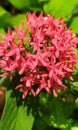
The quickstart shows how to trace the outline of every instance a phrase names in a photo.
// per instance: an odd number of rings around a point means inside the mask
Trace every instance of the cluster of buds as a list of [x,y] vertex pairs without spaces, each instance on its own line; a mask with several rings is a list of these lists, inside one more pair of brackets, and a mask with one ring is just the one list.
[[56,97],[58,89],[64,88],[68,87],[64,85],[62,81],[65,77],[67,77],[71,80],[73,80],[71,73],[74,71],[78,61],[76,47],[78,43],[78,38],[72,32],[72,30],[68,29],[67,28],[65,23],[63,22],[61,18],[55,19],[51,16],[49,15],[43,16],[42,12],[37,18],[36,13],[31,14],[30,12],[28,15],[27,13],[27,20],[22,22],[18,30],[15,26],[14,31],[10,29],[8,29],[7,34],[6,36],[2,34],[0,34],[0,35],[3,39],[3,41],[0,41],[0,67],[3,71],[2,77],[3,76],[9,74],[11,81],[13,76],[12,75],[14,71],[17,71],[22,77],[18,86],[16,86],[16,89],[22,89],[23,94],[22,95],[23,100],[27,95],[29,91],[35,96],[40,93],[41,90],[44,89],[49,93],[53,92]]

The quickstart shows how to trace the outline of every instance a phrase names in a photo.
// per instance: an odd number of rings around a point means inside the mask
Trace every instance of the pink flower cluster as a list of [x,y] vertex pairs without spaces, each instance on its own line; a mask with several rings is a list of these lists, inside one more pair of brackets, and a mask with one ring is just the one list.
[[[78,38],[73,34],[71,30],[66,28],[66,24],[63,22],[61,18],[57,19],[54,19],[51,15],[43,16],[42,12],[37,18],[36,13],[30,14],[31,13],[27,14],[27,20],[22,22],[18,30],[16,27],[13,32],[11,29],[8,29],[7,36],[0,34],[0,35],[3,39],[3,41],[0,41],[0,67],[3,71],[3,73],[1,76],[8,74],[10,75],[10,79],[12,79],[12,74],[14,71],[18,71],[19,75],[22,75],[22,78],[20,80],[20,84],[15,88],[18,89],[22,89],[23,93],[22,98],[24,99],[27,95],[29,91],[35,96],[36,95],[43,89],[45,89],[49,94],[52,90],[55,96],[57,96],[57,91],[62,88],[66,88],[62,81],[66,76],[72,80],[71,72],[74,70],[77,63],[77,54],[78,52],[74,51],[78,43]],[[29,38],[28,36],[29,33]]]

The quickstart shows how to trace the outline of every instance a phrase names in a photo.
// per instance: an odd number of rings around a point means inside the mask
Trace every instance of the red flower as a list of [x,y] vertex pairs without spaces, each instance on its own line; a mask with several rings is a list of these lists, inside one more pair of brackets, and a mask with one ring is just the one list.
[[[49,94],[53,90],[54,95],[57,96],[58,90],[58,89],[68,87],[63,84],[62,80],[67,76],[72,80],[73,79],[71,75],[72,72],[74,71],[75,67],[78,63],[77,55],[78,53],[75,49],[78,43],[78,38],[74,35],[70,29],[67,29],[66,25],[62,20],[61,18],[57,19],[54,19],[51,15],[43,16],[43,13],[40,14],[38,18],[35,13],[32,14],[28,14],[27,17],[27,21],[23,21],[19,28],[20,29],[15,28],[14,33],[9,29],[7,33],[7,37],[1,34],[0,35],[3,39],[3,41],[0,41],[0,68],[2,68],[4,72],[3,74],[10,74],[10,78],[12,79],[12,73],[17,70],[18,72],[22,77],[20,80],[20,85],[16,86],[16,90],[21,88],[23,92],[23,96],[21,97],[25,98],[29,91],[35,96],[36,95],[43,89],[45,89]],[[27,28],[23,29],[23,24],[27,24]],[[29,33],[29,38],[27,37],[27,33]]]

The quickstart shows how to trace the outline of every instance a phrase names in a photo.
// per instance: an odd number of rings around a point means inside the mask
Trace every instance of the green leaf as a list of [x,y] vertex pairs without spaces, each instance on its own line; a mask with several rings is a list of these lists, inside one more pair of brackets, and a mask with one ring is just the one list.
[[0,28],[0,33],[5,34],[6,34],[4,29],[2,28]]
[[11,24],[11,20],[12,18],[10,14],[8,13],[4,13],[0,18],[0,28],[3,28],[8,29],[6,28],[13,26]]
[[45,13],[49,13],[55,16],[56,17],[65,17],[63,18],[68,19],[71,15],[72,11],[74,8],[77,3],[78,5],[78,0],[73,0],[75,1],[71,0],[67,1],[69,0],[59,0],[61,1],[57,0],[52,0],[47,4],[45,4],[43,8]]
[[13,16],[11,21],[12,23],[12,25],[19,27],[20,23],[24,20],[26,20],[26,15],[22,13],[23,14],[20,14]]
[[8,0],[12,5],[19,9],[24,9],[28,6],[30,6],[30,1],[32,0]]
[[8,87],[10,83],[10,81],[9,76],[5,76],[1,78],[0,81],[0,86],[3,86]]
[[[34,1],[30,0],[8,0],[10,3],[18,9],[26,11],[30,10],[31,11],[36,11],[34,10],[39,11],[40,11],[43,5],[42,1],[43,2],[42,0],[41,2],[38,0],[32,0]],[[44,0],[44,2],[45,2],[45,1]]]
[[[0,33],[2,34],[6,34],[4,29],[2,28],[0,28]],[[0,40],[2,40],[2,37],[0,37]]]
[[34,117],[32,115],[32,111],[29,112],[31,113],[27,113],[27,107],[22,104],[22,105],[17,106],[16,99],[13,97],[11,97],[11,91],[7,91],[6,99],[6,103],[4,109],[3,115],[0,123],[0,130],[31,130],[33,125],[34,119]]
[[78,14],[78,4],[77,4],[74,9],[72,13],[73,16],[77,16]]
[[68,130],[66,129],[68,128],[72,125],[71,124],[72,121],[70,117],[74,108],[74,103],[73,102],[71,103],[67,103],[66,101],[62,101],[61,99],[51,97],[46,106],[47,107],[45,112],[45,108],[41,115],[42,118],[43,116],[43,118],[47,124],[48,125],[52,127],[64,129]]
[[45,123],[43,120],[44,119],[42,119],[37,116],[37,119],[36,117],[35,122],[32,130],[46,130],[47,125]]
[[3,14],[7,13],[7,12],[1,5],[0,8],[0,16],[4,15]]
[[9,12],[5,10],[1,5],[0,8],[0,28],[6,28],[7,27],[8,28],[10,24],[11,18],[11,16]]
[[71,27],[72,29],[74,32],[74,33],[78,34],[78,17],[74,17],[70,25],[70,29]]
[[74,81],[76,82],[72,82],[71,85],[72,90],[76,90],[78,93],[78,81]]

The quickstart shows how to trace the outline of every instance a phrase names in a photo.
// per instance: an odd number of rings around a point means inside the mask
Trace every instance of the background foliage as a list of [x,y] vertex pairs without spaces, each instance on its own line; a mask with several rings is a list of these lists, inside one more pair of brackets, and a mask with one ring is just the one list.
[[[74,82],[70,82],[70,81],[66,83],[67,82],[63,81],[69,86],[67,90],[63,92],[56,98],[52,95],[45,94],[44,92],[39,95],[35,98],[31,95],[28,96],[25,101],[22,101],[21,96],[21,94],[14,90],[14,86],[19,83],[19,78],[18,74],[14,76],[14,77],[11,83],[8,77],[4,77],[0,79],[0,86],[6,86],[7,88],[6,97],[6,101],[2,117],[0,123],[0,130],[50,130],[78,130],[78,80],[78,70],[77,70],[72,74],[74,78]],[[12,28],[15,26],[19,27],[20,24],[22,20],[26,19],[26,18],[25,14],[30,11],[31,12],[32,12],[36,11],[38,15],[42,10],[45,14],[50,14],[54,16],[55,18],[62,17],[63,17],[63,20],[67,23],[67,27],[73,28],[72,29],[75,34],[78,35],[78,0],[51,0],[2,0],[4,1],[0,1],[0,33],[6,34],[8,28],[14,29]],[[9,89],[12,88],[12,90]]]

